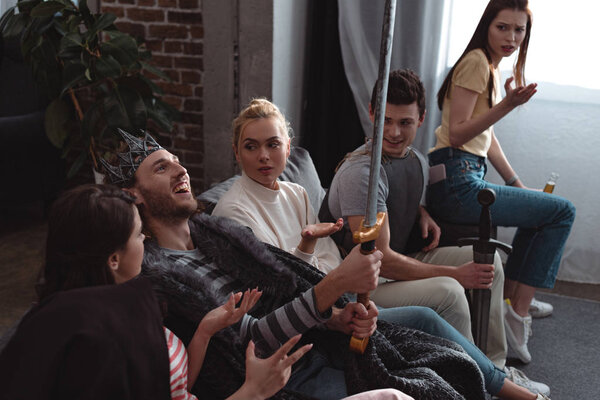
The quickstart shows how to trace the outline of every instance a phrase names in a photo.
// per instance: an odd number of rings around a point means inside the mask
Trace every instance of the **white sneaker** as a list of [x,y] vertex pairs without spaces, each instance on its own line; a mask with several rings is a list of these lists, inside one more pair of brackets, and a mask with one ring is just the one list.
[[541,318],[546,317],[552,314],[553,310],[553,306],[551,304],[537,300],[537,299],[533,298],[530,305],[529,310],[529,314],[534,318]]
[[550,394],[550,388],[546,384],[539,382],[534,381],[529,379],[523,372],[513,367],[505,367],[506,377],[517,385],[523,387],[527,389],[531,392],[538,395],[537,399],[548,399]]
[[520,360],[524,363],[529,363],[532,359],[527,347],[527,343],[530,335],[532,319],[530,315],[523,317],[519,316],[513,309],[509,302],[505,300],[504,309],[504,322],[507,341],[509,345],[517,354]]

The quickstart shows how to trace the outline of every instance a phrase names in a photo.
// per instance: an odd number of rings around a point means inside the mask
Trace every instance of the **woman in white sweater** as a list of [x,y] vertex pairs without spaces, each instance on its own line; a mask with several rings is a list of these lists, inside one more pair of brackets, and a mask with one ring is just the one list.
[[277,180],[285,167],[290,151],[289,125],[281,112],[274,104],[264,99],[254,99],[239,115],[233,122],[233,147],[237,161],[242,169],[242,176],[219,201],[212,214],[228,217],[252,229],[253,233],[262,241],[288,251],[326,273],[337,267],[342,260],[334,241],[328,236],[342,228],[342,218],[335,223],[319,223],[304,188],[297,184]]

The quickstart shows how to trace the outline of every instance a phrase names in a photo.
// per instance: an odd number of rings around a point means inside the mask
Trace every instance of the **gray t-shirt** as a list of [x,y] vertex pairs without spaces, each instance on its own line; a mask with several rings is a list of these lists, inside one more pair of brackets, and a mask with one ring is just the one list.
[[[404,252],[411,230],[417,220],[420,204],[424,205],[424,191],[427,178],[426,162],[423,156],[413,148],[409,148],[408,154],[404,157],[398,158],[383,156],[380,171],[377,204],[377,212],[387,211],[390,228],[390,248],[400,253]],[[356,150],[353,155],[342,164],[336,174],[329,189],[328,200],[329,211],[335,219],[343,217],[345,221],[344,229],[348,230],[347,216],[364,215],[368,194],[368,186],[370,167],[370,154],[364,154],[366,148],[364,144]],[[346,241],[341,244],[345,249],[350,244]]]

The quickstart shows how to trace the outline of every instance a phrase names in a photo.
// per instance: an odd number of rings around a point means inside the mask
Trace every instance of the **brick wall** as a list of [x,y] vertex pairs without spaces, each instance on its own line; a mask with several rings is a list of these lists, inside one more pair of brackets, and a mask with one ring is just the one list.
[[100,12],[110,12],[117,16],[116,24],[119,29],[143,40],[152,52],[152,63],[161,69],[171,78],[171,82],[155,80],[165,93],[162,99],[181,111],[182,118],[171,133],[160,131],[159,142],[180,157],[191,178],[194,189],[197,195],[204,189],[203,170],[204,143],[203,138],[203,89],[202,85],[203,69],[203,39],[204,35],[200,0],[100,0]]

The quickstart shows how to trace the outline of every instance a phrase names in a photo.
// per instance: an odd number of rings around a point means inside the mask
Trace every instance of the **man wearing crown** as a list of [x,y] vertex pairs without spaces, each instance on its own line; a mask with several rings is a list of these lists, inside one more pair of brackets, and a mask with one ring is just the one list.
[[[314,347],[299,363],[285,388],[274,398],[341,398],[351,394],[377,388],[393,387],[420,399],[457,398],[483,398],[483,384],[481,374],[475,362],[453,342],[383,321],[376,323],[378,311],[372,303],[368,310],[358,303],[349,303],[343,295],[347,292],[366,293],[376,287],[381,261],[381,252],[363,256],[357,246],[334,271],[326,276],[291,254],[258,241],[249,230],[227,219],[200,214],[189,184],[189,175],[176,156],[164,149],[148,134],[139,138],[119,130],[130,151],[119,154],[117,166],[103,162],[109,180],[135,196],[146,231],[151,236],[146,242],[142,274],[151,280],[166,313],[165,325],[186,343],[190,340],[198,322],[208,311],[222,303],[231,292],[258,287],[264,294],[249,314],[256,319],[252,327],[237,324],[220,332],[210,340],[203,368],[193,391],[205,398],[225,398],[244,382],[244,352],[248,340],[253,340],[262,357],[267,356],[294,335],[304,334],[300,344],[313,343]],[[423,325],[418,328],[443,337],[443,321],[427,309],[401,308],[390,320],[401,321],[409,314]],[[349,334],[359,337],[372,337],[363,356],[348,352]]]

